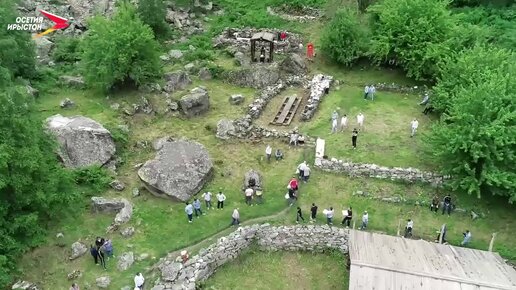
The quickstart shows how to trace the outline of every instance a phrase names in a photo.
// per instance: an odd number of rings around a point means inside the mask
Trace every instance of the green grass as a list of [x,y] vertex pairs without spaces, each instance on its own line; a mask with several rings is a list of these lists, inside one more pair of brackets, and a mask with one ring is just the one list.
[[307,289],[348,289],[349,277],[349,272],[346,268],[345,258],[342,254],[334,252],[327,254],[315,254],[299,252],[261,252],[252,248],[249,252],[239,256],[239,257],[223,266],[209,279],[205,282],[203,289],[246,289],[267,290],[271,289],[286,290],[290,289],[294,290]]

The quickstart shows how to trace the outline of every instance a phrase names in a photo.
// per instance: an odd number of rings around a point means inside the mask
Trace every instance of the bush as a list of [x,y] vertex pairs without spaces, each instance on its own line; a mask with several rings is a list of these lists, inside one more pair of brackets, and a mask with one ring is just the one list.
[[123,1],[111,20],[104,17],[98,16],[92,19],[88,34],[84,40],[84,53],[82,59],[85,79],[90,86],[107,90],[116,84],[121,84],[126,82],[133,83],[138,86],[149,82],[160,76],[161,68],[159,46],[155,39],[151,28],[140,20],[133,5]]
[[418,80],[425,79],[434,79],[438,73],[438,65],[442,58],[455,49],[460,51],[460,47],[454,47],[450,38],[455,27],[455,22],[447,7],[447,2],[443,0],[386,0],[378,4],[369,7],[368,11],[372,13],[374,18],[373,29],[374,33],[370,47],[371,56],[376,63],[395,63],[407,71],[407,75]]
[[363,55],[366,48],[367,33],[360,23],[357,13],[349,9],[345,9],[337,12],[333,19],[331,21],[326,27],[322,35],[321,44],[323,51],[336,61],[345,65],[351,65],[356,60]]
[[83,186],[89,187],[97,192],[104,190],[109,187],[109,183],[112,181],[112,177],[106,169],[95,166],[90,166],[73,171],[73,177],[76,184]]
[[80,60],[81,53],[80,45],[81,39],[76,37],[71,37],[61,36],[56,39],[55,44],[52,55],[54,61],[59,62],[66,62],[73,63]]
[[143,22],[151,27],[154,32],[156,36],[164,37],[169,35],[171,31],[170,26],[166,22],[166,16],[167,12],[165,0],[140,0],[138,3],[138,13]]

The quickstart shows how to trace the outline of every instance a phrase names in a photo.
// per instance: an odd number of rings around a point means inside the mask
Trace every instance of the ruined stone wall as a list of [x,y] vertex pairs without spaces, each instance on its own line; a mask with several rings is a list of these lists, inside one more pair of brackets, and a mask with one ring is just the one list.
[[315,225],[301,226],[282,226],[277,227],[266,224],[242,227],[225,237],[220,238],[217,242],[202,250],[185,263],[181,263],[176,257],[168,257],[161,261],[158,268],[162,276],[151,290],[176,289],[195,289],[196,283],[206,280],[222,265],[236,258],[243,251],[255,243],[262,249],[273,251],[283,250],[294,251],[306,251],[319,252],[329,248],[337,249],[343,253],[348,253],[348,239],[349,233],[346,229]]
[[310,120],[314,115],[321,101],[325,94],[325,88],[329,88],[333,80],[333,77],[328,75],[316,74],[310,83],[310,94],[306,104],[301,115],[301,120],[306,121]]

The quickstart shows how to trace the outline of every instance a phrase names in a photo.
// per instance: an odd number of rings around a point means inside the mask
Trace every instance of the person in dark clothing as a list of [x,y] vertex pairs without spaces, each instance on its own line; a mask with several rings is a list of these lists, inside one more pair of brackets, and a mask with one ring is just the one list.
[[443,206],[442,215],[444,215],[446,210],[448,215],[450,215],[451,209],[451,197],[448,195],[444,198],[443,202]]
[[434,107],[430,104],[428,104],[427,106],[426,104],[424,111],[422,112],[426,115],[433,112],[434,111]]
[[90,253],[92,256],[96,265],[98,265],[98,258],[99,254],[97,248],[92,245],[90,245]]
[[354,128],[352,132],[352,143],[353,149],[356,149],[357,140],[358,134],[358,132],[356,128]]
[[265,49],[266,48],[262,47],[260,53],[260,62],[263,62],[261,63],[265,62]]
[[311,210],[310,208],[311,212],[311,220],[313,223],[316,219],[317,211],[318,207],[314,204],[316,203],[312,203]]
[[303,222],[305,221],[303,215],[302,217],[302,212],[300,207],[297,207],[297,212],[296,223],[299,223],[300,218]]
[[342,224],[346,226],[346,227],[350,227],[350,223],[352,219],[352,207],[349,207],[348,211],[347,216],[345,216],[342,222]]
[[100,237],[97,237],[95,243],[95,244],[97,248],[97,249],[104,245],[105,241],[105,239]]
[[102,248],[99,248],[97,249],[98,253],[98,257],[101,265],[103,266],[104,270],[106,270],[105,255]]
[[432,200],[431,204],[430,209],[436,213],[437,213],[439,205],[439,197],[436,195],[435,195]]

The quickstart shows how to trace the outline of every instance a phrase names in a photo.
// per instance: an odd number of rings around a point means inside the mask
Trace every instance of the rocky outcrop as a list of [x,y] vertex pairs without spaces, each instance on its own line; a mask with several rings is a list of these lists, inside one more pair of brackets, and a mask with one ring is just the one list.
[[322,99],[325,94],[325,90],[327,87],[329,91],[329,89],[333,80],[333,76],[319,74],[314,76],[310,84],[310,93],[309,98],[305,106],[301,115],[301,120],[306,121],[310,120],[314,115]]
[[95,280],[98,288],[102,288],[104,289],[108,288],[111,282],[111,280],[109,276],[102,276],[104,277],[100,277]]
[[257,190],[261,190],[262,188],[262,184],[261,175],[258,171],[254,170],[249,170],[249,171],[245,173],[243,187],[243,189],[245,189],[252,185],[251,180],[254,180],[254,186],[252,186],[253,188]]
[[125,185],[120,181],[118,180],[114,180],[108,185],[112,186],[110,187],[117,191],[123,191],[125,189]]
[[233,105],[238,105],[244,102],[245,99],[243,95],[239,94],[234,94],[229,97],[229,103]]
[[42,289],[38,287],[37,284],[31,282],[25,281],[18,281],[13,285],[11,289],[14,290],[39,290]]
[[50,63],[50,53],[54,46],[53,42],[49,40],[47,36],[41,36],[43,37],[38,37],[34,39],[36,47],[36,57],[38,62],[45,65]]
[[177,71],[175,72],[167,73],[164,77],[166,82],[164,87],[164,91],[167,92],[174,92],[178,90],[182,90],[189,86],[192,82],[190,78],[186,72],[182,71]]
[[288,74],[299,75],[305,75],[307,71],[307,66],[303,58],[298,54],[290,54],[281,62],[280,67],[281,71]]
[[267,7],[267,11],[270,15],[279,17],[285,20],[290,21],[294,21],[303,23],[313,21],[318,19],[324,16],[324,14],[321,10],[313,8],[308,6],[304,6],[300,11],[296,11],[293,14],[288,5],[283,5],[279,7]]
[[220,139],[227,140],[231,138],[233,136],[235,136],[235,127],[232,120],[226,119],[221,119],[217,124],[217,130],[216,137]]
[[247,87],[257,88],[258,89],[276,84],[280,78],[280,71],[277,64],[273,63],[269,64],[256,64],[251,67],[244,67],[240,69],[232,71],[228,71],[223,74],[224,79],[233,84],[238,86]]
[[55,135],[60,146],[58,153],[61,159],[66,167],[75,168],[84,167],[94,165],[102,166],[109,162],[114,156],[116,149],[111,133],[100,124],[92,119],[81,116],[65,117],[58,115],[50,116],[46,121],[48,130]]
[[111,225],[107,228],[107,232],[115,231],[121,225],[129,221],[132,215],[133,210],[133,206],[127,199],[123,198],[116,198],[110,199],[102,197],[92,197],[91,200],[92,204],[91,206],[92,212],[97,213],[116,213],[114,220]]
[[73,260],[83,255],[88,251],[88,247],[82,243],[80,242],[74,242],[71,247],[72,252],[70,257],[68,258],[71,260]]
[[310,225],[306,226],[282,226],[276,227],[265,224],[242,227],[225,237],[219,238],[217,242],[204,249],[185,263],[181,263],[176,256],[170,255],[165,258],[156,266],[161,275],[161,279],[155,285],[161,289],[183,289],[192,290],[196,289],[196,284],[206,280],[215,272],[217,268],[234,259],[253,244],[257,244],[261,249],[271,251],[285,250],[290,251],[299,251],[322,252],[328,249],[335,249],[343,253],[348,253],[348,247],[349,233],[346,229],[323,226]]
[[179,100],[179,105],[182,111],[187,117],[191,117],[198,116],[208,111],[210,107],[209,95],[207,91],[203,88],[198,87],[191,90],[190,94],[184,96]]
[[84,79],[80,76],[72,76],[64,75],[59,77],[59,81],[61,85],[74,88],[81,89],[85,87],[85,83]]
[[134,253],[132,252],[127,252],[122,254],[121,254],[118,260],[117,265],[117,269],[120,271],[124,271],[131,267],[134,262]]
[[204,67],[199,70],[198,76],[200,80],[208,80],[212,79],[212,74],[210,70],[208,68]]
[[138,171],[138,174],[147,189],[156,196],[170,198],[175,200],[186,201],[199,191],[205,183],[212,176],[213,165],[207,151],[203,145],[193,141],[179,140],[165,143],[157,153],[155,158],[146,162]]

